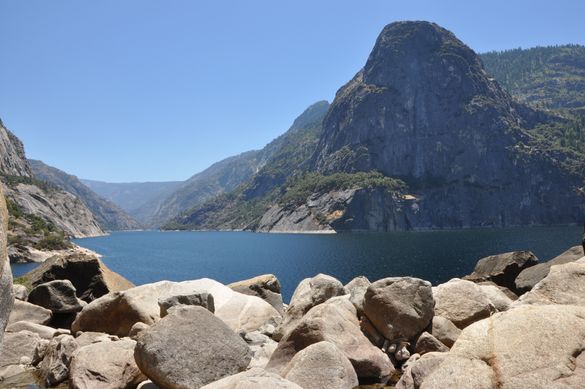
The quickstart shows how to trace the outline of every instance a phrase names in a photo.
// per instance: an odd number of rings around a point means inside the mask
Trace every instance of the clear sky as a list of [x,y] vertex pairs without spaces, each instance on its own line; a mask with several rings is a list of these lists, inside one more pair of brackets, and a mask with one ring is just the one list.
[[431,20],[447,28],[478,52],[541,45],[572,43],[585,44],[585,0],[513,0],[497,1],[300,0],[290,1],[156,0],[0,0],[0,45],[2,52],[0,63],[0,115],[6,126],[24,141],[28,156],[43,161],[80,177],[116,182],[182,180],[225,157],[261,147],[287,129],[297,115],[313,102],[324,99],[332,100],[336,91],[363,66],[378,34],[387,23],[400,20]]

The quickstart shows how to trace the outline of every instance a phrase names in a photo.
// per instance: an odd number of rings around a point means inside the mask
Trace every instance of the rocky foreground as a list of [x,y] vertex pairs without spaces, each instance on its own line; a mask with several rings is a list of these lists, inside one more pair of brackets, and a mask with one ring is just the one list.
[[0,387],[21,387],[34,381],[42,387],[171,389],[198,388],[330,388],[349,389],[364,385],[402,388],[503,388],[584,387],[585,376],[585,259],[582,247],[575,246],[548,263],[542,263],[530,252],[507,253],[481,259],[471,275],[432,287],[430,282],[411,277],[391,277],[372,282],[360,276],[345,285],[331,276],[320,274],[299,283],[288,306],[283,303],[277,278],[268,274],[226,286],[209,278],[182,282],[163,281],[136,287],[103,265],[97,257],[79,255],[55,256],[23,278],[25,285],[14,285],[15,303],[9,318],[0,353]]

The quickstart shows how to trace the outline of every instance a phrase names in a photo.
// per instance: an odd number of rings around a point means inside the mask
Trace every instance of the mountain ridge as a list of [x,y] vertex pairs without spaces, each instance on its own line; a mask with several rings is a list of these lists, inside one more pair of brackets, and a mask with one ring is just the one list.
[[48,182],[67,192],[71,193],[81,200],[89,209],[93,214],[102,229],[111,231],[120,230],[131,230],[141,228],[141,226],[116,205],[102,198],[85,185],[76,177],[54,167],[47,165],[41,161],[28,159],[34,177],[42,181]]
[[[231,194],[216,199],[177,218],[166,228],[282,230],[351,230],[384,231],[417,229],[491,227],[577,222],[585,213],[583,197],[583,171],[579,171],[580,156],[565,150],[549,148],[548,140],[539,138],[534,129],[565,125],[565,119],[552,112],[539,111],[515,101],[485,70],[479,57],[452,33],[433,23],[423,22],[400,22],[387,25],[380,35],[363,69],[349,82],[339,90],[324,119],[313,154],[301,163],[306,173],[295,175],[292,168],[286,171],[287,180],[269,180],[264,186],[273,190],[250,194],[250,189],[260,180],[258,175]],[[337,190],[308,194],[304,204],[283,204],[282,200],[288,191],[300,187],[322,188],[329,175],[343,173]],[[406,186],[389,190],[379,183],[406,180]],[[245,209],[256,209],[246,217]]]

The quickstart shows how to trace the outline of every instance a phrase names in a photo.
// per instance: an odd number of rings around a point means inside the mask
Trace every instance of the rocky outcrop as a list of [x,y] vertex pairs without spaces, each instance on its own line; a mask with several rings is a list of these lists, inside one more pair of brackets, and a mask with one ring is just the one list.
[[27,331],[32,332],[38,334],[41,338],[50,340],[59,332],[64,330],[58,330],[54,328],[44,325],[27,321],[19,321],[11,324],[6,327],[6,332],[16,332]]
[[396,385],[396,389],[419,389],[427,376],[433,371],[447,358],[448,354],[441,352],[431,352],[421,356],[416,354],[407,362],[403,368],[404,372],[400,379]]
[[258,297],[245,295],[235,292],[229,288],[215,281],[208,279],[188,281],[178,283],[166,281],[143,285],[120,292],[109,293],[95,300],[83,308],[72,325],[73,332],[82,331],[94,331],[107,333],[120,336],[127,336],[134,323],[141,322],[150,325],[160,319],[160,308],[157,301],[171,296],[192,294],[196,292],[206,292],[213,295],[216,316],[222,320],[234,331],[256,331],[266,324],[276,325],[280,322],[281,316],[271,305]]
[[469,281],[457,279],[453,279],[446,283],[433,288],[433,295],[436,303],[435,308],[435,314],[443,317],[449,320],[459,328],[462,329],[471,324],[479,320],[489,317],[495,310],[495,309],[485,294],[484,294],[479,286]]
[[43,383],[49,387],[55,386],[69,378],[69,369],[74,352],[79,348],[79,344],[75,340],[73,336],[65,334],[51,339],[45,350],[43,358],[38,367],[40,376]]
[[47,309],[54,313],[75,313],[81,310],[84,304],[85,303],[77,298],[75,288],[70,280],[57,280],[42,284],[32,289],[28,297],[29,302]]
[[72,194],[82,201],[86,207],[90,210],[103,230],[128,230],[140,228],[140,225],[116,205],[98,195],[84,184],[76,177],[53,167],[47,165],[40,161],[34,160],[28,160],[34,177],[39,180],[48,182],[64,191]]
[[371,380],[375,382],[383,382],[393,374],[394,368],[387,355],[369,341],[360,329],[357,315],[357,311],[347,296],[339,296],[330,299],[310,309],[301,319],[295,327],[288,331],[279,343],[267,366],[268,371],[282,372],[293,358],[296,353],[313,344],[323,341],[331,342],[340,349],[351,362],[360,380]]
[[307,347],[296,354],[282,372],[284,378],[297,384],[304,389],[322,389],[326,388],[335,389],[353,389],[359,384],[358,379],[353,367],[347,358],[333,343],[323,341],[313,344]]
[[575,261],[583,257],[585,254],[582,246],[575,246],[570,248],[556,257],[546,262],[537,264],[528,268],[523,270],[515,279],[515,287],[520,293],[524,293],[530,290],[539,282],[549,274],[550,268],[554,265],[559,265]]
[[277,347],[277,343],[267,335],[258,331],[254,331],[247,333],[240,333],[240,334],[249,347],[253,354],[253,356],[247,368],[265,368],[269,360]]
[[8,321],[10,325],[21,321],[27,321],[33,323],[44,325],[48,325],[51,321],[52,317],[52,314],[50,310],[41,307],[24,301],[16,300]]
[[364,301],[366,292],[371,283],[365,276],[360,276],[353,279],[347,284],[344,287],[346,291],[350,296],[350,300],[354,305],[358,311],[358,315],[362,315],[364,308]]
[[538,264],[538,259],[531,251],[518,251],[484,257],[478,261],[472,274],[463,278],[475,282],[490,281],[500,286],[506,287],[514,292],[518,292],[516,288],[515,281],[519,274],[524,270]]
[[[1,346],[3,333],[5,328],[8,323],[10,313],[13,305],[14,299],[12,281],[12,274],[7,254],[7,232],[8,214],[2,190],[0,189],[0,344]],[[0,123],[0,133],[2,130],[1,121]],[[4,154],[0,153],[0,155],[3,159]]]
[[259,368],[255,368],[250,370],[226,377],[222,379],[209,384],[202,387],[202,389],[232,389],[251,388],[292,389],[303,389],[298,385],[281,377],[279,374],[271,373]]
[[279,340],[295,327],[306,313],[312,308],[322,303],[335,296],[345,295],[346,293],[342,283],[333,277],[319,273],[316,277],[303,279],[294,292],[287,310],[280,325],[276,330],[273,336],[275,340]]
[[533,287],[531,291],[521,296],[518,300],[513,303],[514,306],[529,305],[560,304],[558,305],[573,305],[585,307],[585,258],[576,262],[572,262],[561,265],[555,265],[551,267],[548,275]]
[[424,330],[430,324],[434,314],[435,301],[433,295],[431,284],[427,281],[409,277],[394,277],[380,280],[373,283],[368,287],[364,299],[364,313],[380,333],[387,339],[392,341],[398,339],[409,340]]
[[140,335],[134,354],[137,363],[141,370],[156,384],[163,389],[199,388],[209,383],[245,370],[251,360],[252,354],[247,344],[224,323],[204,308],[195,306],[182,306],[174,309],[165,317],[145,331]]
[[177,306],[185,305],[190,306],[201,306],[207,309],[212,313],[216,312],[214,302],[213,295],[207,292],[200,292],[187,295],[176,295],[163,298],[159,299],[158,304],[160,308],[160,316],[161,318],[167,315],[169,310]]
[[123,291],[134,286],[133,284],[118,274],[110,270],[98,257],[95,253],[77,250],[73,250],[64,254],[57,255],[50,258],[33,270],[23,276],[28,286],[35,287],[56,280],[70,280],[75,288],[77,296],[84,301],[89,302],[111,292]]
[[134,360],[134,349],[136,345],[135,341],[128,339],[123,339],[116,341],[104,341],[89,345],[78,349],[74,352],[71,360],[69,376],[69,387],[72,389],[100,389],[121,388],[125,389],[134,387],[146,379],[137,366]]
[[416,353],[420,355],[423,355],[427,353],[434,352],[445,352],[449,351],[449,348],[431,334],[425,331],[419,336],[417,340],[414,348]]
[[19,183],[11,186],[4,186],[6,196],[27,214],[35,215],[49,221],[68,236],[78,238],[104,235],[104,232],[92,213],[78,198],[71,194],[55,188],[49,189],[45,189],[31,183]]
[[482,292],[487,298],[496,311],[500,311],[499,312],[508,310],[511,305],[513,301],[505,292],[495,285],[489,285],[480,284],[479,286]]
[[451,321],[441,316],[434,316],[432,321],[432,325],[431,334],[440,341],[448,347],[452,347],[455,342],[459,336],[462,331],[454,325]]
[[22,301],[26,301],[28,296],[28,290],[24,285],[18,284],[14,284],[12,289],[13,289],[14,298]]
[[251,279],[241,281],[230,284],[227,286],[235,291],[240,293],[259,297],[266,301],[276,309],[279,313],[283,314],[284,310],[283,299],[282,299],[280,282],[278,280],[275,275],[270,274],[255,277]]
[[5,127],[0,119],[0,172],[3,174],[13,176],[32,177],[31,169],[26,160],[24,147],[21,141],[11,132]]
[[12,365],[27,365],[31,364],[33,359],[36,348],[41,339],[38,334],[27,331],[22,331],[20,332],[4,334],[3,342],[0,346],[0,377],[2,374],[2,370],[3,370]]
[[490,318],[471,325],[464,330],[446,358],[424,381],[423,388],[469,387],[504,388],[577,387],[585,379],[581,356],[585,346],[585,308],[574,306],[550,305],[517,307],[506,312],[496,314]]

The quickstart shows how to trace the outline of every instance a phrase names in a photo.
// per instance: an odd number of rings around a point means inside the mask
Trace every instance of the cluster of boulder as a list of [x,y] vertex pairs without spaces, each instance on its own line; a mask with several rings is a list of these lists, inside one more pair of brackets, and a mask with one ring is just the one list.
[[301,281],[287,306],[283,303],[279,281],[271,274],[227,285],[208,279],[179,282],[163,281],[135,287],[107,269],[97,258],[54,257],[26,277],[26,286],[14,285],[15,302],[0,351],[0,387],[11,387],[36,376],[41,388],[68,384],[69,388],[215,389],[250,388],[324,388],[349,389],[364,385],[392,385],[399,389],[424,388],[512,388],[583,387],[585,378],[585,259],[582,247],[574,247],[548,263],[542,263],[530,252],[507,253],[480,259],[471,275],[436,286],[414,277],[391,277],[372,282],[361,276],[344,285],[333,277],[321,274]]

